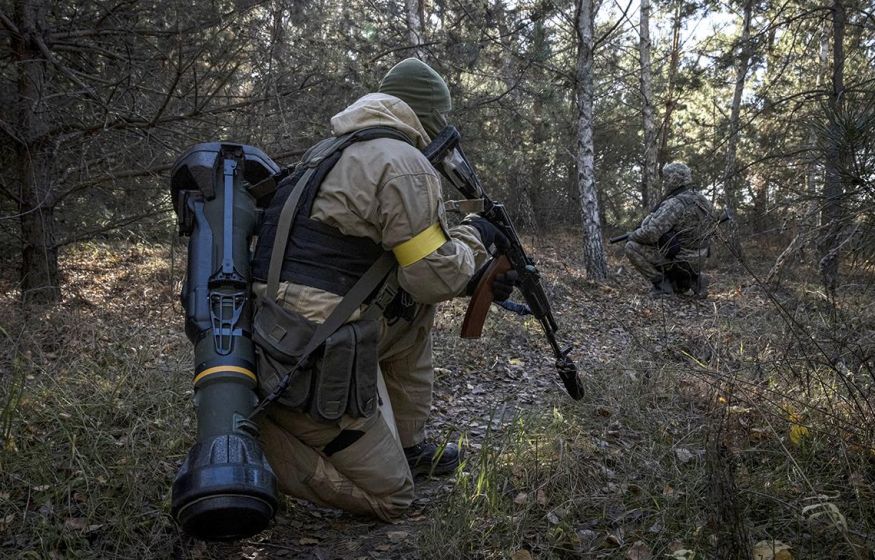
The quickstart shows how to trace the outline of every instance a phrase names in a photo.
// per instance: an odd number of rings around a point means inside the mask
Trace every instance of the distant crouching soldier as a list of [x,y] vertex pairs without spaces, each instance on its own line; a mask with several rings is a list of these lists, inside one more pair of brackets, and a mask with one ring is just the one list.
[[712,205],[692,184],[692,177],[689,166],[676,162],[664,166],[663,173],[664,197],[634,231],[630,233],[625,248],[625,254],[631,263],[652,285],[651,295],[658,297],[675,293],[707,297],[708,278],[701,272],[709,253],[709,245],[715,222]]

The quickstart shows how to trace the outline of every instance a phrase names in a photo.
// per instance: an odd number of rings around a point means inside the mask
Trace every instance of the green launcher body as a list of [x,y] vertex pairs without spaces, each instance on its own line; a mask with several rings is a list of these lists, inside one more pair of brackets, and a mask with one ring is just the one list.
[[278,166],[259,149],[247,145],[213,142],[194,145],[178,158],[171,173],[171,194],[178,219],[180,235],[189,237],[187,273],[181,296],[185,314],[185,331],[194,346],[194,401],[197,412],[197,440],[181,467],[172,485],[171,510],[174,517],[187,533],[204,540],[232,540],[248,537],[264,529],[275,515],[278,482],[259,445],[257,425],[249,418],[258,401],[255,352],[251,336],[250,267],[250,243],[256,229],[259,210],[247,187],[279,172]]

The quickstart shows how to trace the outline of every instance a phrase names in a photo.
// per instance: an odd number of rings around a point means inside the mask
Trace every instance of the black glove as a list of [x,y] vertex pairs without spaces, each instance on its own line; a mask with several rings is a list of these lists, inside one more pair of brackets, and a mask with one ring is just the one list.
[[484,218],[475,214],[467,217],[462,221],[462,225],[469,225],[473,227],[478,231],[481,241],[489,253],[494,255],[504,253],[509,247],[510,243],[506,236],[490,222]]
[[499,302],[507,300],[513,292],[518,280],[518,273],[514,270],[509,270],[507,272],[497,275],[492,285],[493,297],[493,301]]
[[[504,301],[509,298],[518,281],[518,273],[514,270],[510,270],[496,276],[492,285],[493,301]],[[468,283],[466,287],[466,295],[473,295],[484,273],[492,262],[491,260],[478,270]]]

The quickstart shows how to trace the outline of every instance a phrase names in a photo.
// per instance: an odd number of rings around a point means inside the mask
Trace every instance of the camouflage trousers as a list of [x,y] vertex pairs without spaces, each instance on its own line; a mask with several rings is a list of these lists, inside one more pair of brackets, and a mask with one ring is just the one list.
[[[281,491],[292,496],[355,513],[369,515],[388,521],[401,515],[410,505],[414,497],[413,478],[402,449],[422,442],[431,405],[433,384],[432,341],[433,306],[421,306],[412,322],[401,320],[386,326],[380,344],[380,368],[385,387],[380,396],[382,402],[378,412],[367,418],[342,417],[337,423],[321,423],[305,414],[274,403],[258,421],[266,455],[277,476]],[[336,445],[345,438],[352,442],[347,445]]]
[[679,263],[684,263],[690,271],[696,274],[700,274],[704,260],[707,255],[707,250],[682,251],[678,256],[671,260],[665,257],[656,246],[640,244],[634,241],[628,241],[625,246],[625,255],[636,270],[649,281],[653,282],[661,279],[666,269]]

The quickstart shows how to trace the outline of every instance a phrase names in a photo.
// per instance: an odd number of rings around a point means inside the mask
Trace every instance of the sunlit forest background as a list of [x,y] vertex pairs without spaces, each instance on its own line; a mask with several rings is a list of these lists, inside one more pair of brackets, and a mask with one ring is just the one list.
[[[875,548],[875,283],[875,9],[866,0],[304,0],[86,1],[0,0],[0,442],[0,550],[15,557],[264,557],[282,553],[302,557],[567,558],[870,558]],[[313,143],[329,134],[329,118],[357,97],[375,90],[388,68],[413,55],[444,75],[454,98],[451,120],[463,133],[463,146],[492,197],[505,203],[527,246],[540,262],[561,323],[574,341],[589,390],[586,402],[574,409],[552,388],[521,381],[555,375],[521,347],[538,344],[538,330],[507,317],[495,319],[482,344],[462,347],[455,336],[458,304],[442,307],[435,343],[439,366],[436,422],[440,429],[469,436],[478,449],[452,491],[439,490],[386,542],[386,533],[289,502],[272,533],[236,548],[215,548],[185,540],[168,516],[168,484],[192,439],[189,346],[182,333],[178,292],[186,258],[169,195],[169,172],[177,155],[194,143],[222,139],[259,146],[282,165],[290,165]],[[713,297],[703,304],[651,302],[608,238],[631,229],[663,195],[659,170],[673,160],[689,164],[697,187],[732,218],[713,240]],[[521,416],[502,432],[478,415],[510,401]],[[364,548],[342,552],[358,538]],[[495,371],[514,381],[495,382]]]

